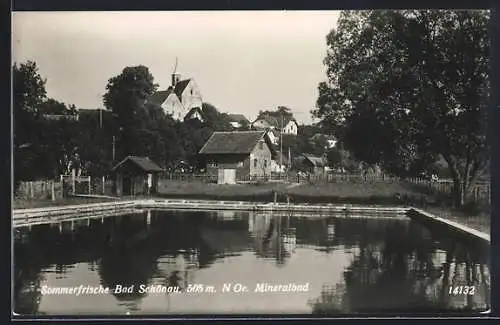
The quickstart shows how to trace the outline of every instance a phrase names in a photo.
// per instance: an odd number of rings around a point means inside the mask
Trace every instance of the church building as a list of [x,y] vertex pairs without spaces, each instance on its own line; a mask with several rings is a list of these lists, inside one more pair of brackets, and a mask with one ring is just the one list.
[[186,79],[182,79],[180,74],[173,72],[171,80],[171,85],[165,90],[155,92],[149,99],[152,102],[162,107],[165,113],[171,115],[174,119],[182,121],[189,119],[198,119],[203,123],[202,108],[202,96],[199,88],[193,78]]

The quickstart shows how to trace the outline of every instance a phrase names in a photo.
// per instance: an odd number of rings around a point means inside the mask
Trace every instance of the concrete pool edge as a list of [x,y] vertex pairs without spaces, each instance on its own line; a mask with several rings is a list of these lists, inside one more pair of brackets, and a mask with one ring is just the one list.
[[440,217],[433,214],[417,208],[412,207],[408,209],[407,213],[410,218],[422,218],[429,222],[438,223],[459,232],[469,235],[486,242],[491,244],[491,235],[457,222]]
[[456,222],[439,217],[417,208],[411,207],[354,206],[353,205],[315,204],[260,203],[240,201],[222,201],[178,199],[155,199],[141,199],[122,201],[92,203],[86,204],[13,210],[13,228],[62,221],[57,219],[64,219],[72,216],[82,218],[109,216],[114,213],[132,213],[140,209],[159,209],[163,208],[183,210],[203,210],[207,211],[222,210],[266,212],[279,212],[340,213],[352,213],[391,214],[406,215],[411,218],[415,216],[439,223],[457,231],[463,232],[490,243],[490,235]]

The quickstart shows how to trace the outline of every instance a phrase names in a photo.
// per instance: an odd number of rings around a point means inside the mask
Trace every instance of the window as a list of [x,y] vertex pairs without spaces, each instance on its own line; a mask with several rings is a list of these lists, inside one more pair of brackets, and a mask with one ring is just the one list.
[[258,163],[257,159],[254,159],[254,168],[257,168]]

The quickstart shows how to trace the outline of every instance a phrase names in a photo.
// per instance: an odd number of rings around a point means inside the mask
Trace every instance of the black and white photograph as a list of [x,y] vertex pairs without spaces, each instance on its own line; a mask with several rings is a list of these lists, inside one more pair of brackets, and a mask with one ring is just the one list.
[[333,317],[360,315],[482,315],[490,313],[491,146],[487,134],[490,99],[491,28],[489,10],[426,10],[206,11],[13,11],[12,16],[12,315],[25,317],[112,316],[251,315]]

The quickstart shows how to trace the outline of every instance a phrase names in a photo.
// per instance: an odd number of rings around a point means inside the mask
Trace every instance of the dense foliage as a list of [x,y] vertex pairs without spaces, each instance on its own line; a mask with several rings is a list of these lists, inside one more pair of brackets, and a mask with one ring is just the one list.
[[402,177],[412,176],[429,170],[435,161],[442,157],[448,165],[454,184],[456,204],[461,206],[477,178],[489,163],[485,129],[489,84],[488,78],[489,62],[488,14],[482,11],[409,10],[405,11],[346,11],[341,13],[336,30],[332,30],[327,37],[328,51],[325,61],[327,68],[328,81],[320,84],[316,110],[312,113],[322,120],[322,124],[336,130],[337,134],[356,158],[370,164],[380,164],[385,170]]
[[[197,153],[214,130],[230,130],[228,116],[219,113],[214,105],[203,103],[204,123],[194,120],[184,122],[173,119],[158,106],[146,100],[157,88],[152,75],[146,66],[127,67],[118,75],[109,79],[104,98],[105,110],[79,110],[73,105],[67,105],[46,96],[45,80],[39,73],[35,61],[13,66],[14,84],[14,168],[15,181],[54,178],[61,174],[69,174],[72,168],[83,174],[95,176],[106,175],[114,163],[128,155],[147,156],[168,170],[176,169],[180,165],[196,168],[198,164]],[[45,115],[64,115],[68,117],[55,119],[46,118]]]

